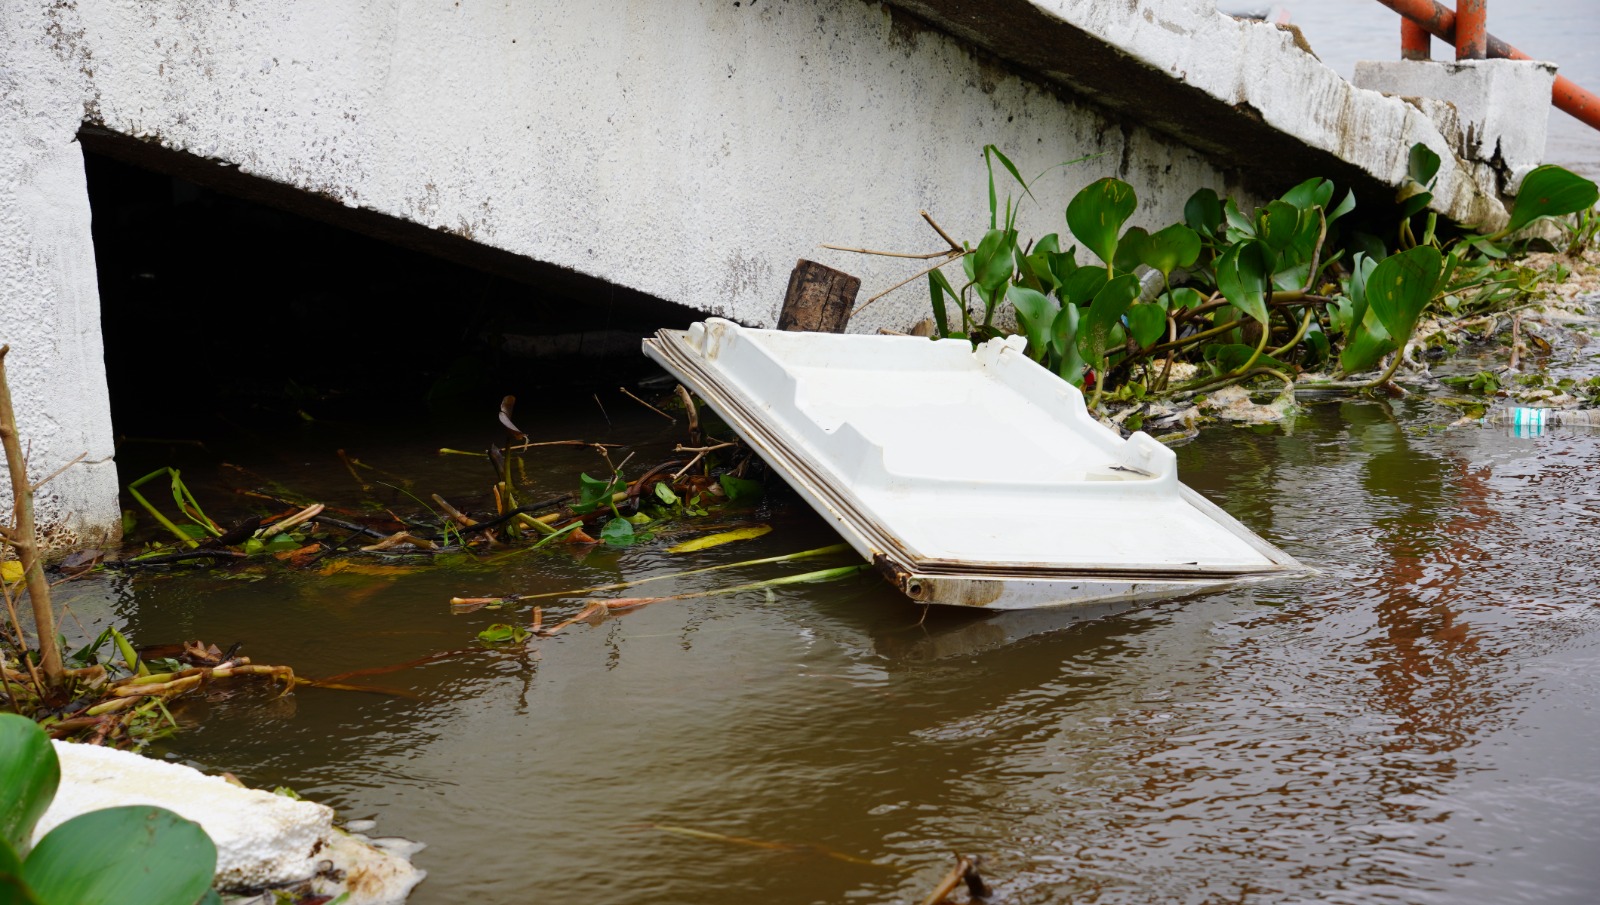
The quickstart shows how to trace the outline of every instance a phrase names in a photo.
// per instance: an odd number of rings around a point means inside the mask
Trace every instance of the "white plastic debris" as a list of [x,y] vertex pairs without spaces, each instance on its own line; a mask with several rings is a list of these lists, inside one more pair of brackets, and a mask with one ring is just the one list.
[[287,887],[310,881],[319,894],[351,893],[344,905],[399,905],[426,873],[411,865],[406,855],[368,843],[365,838],[340,832],[333,825],[334,811],[327,806],[242,787],[186,766],[109,748],[56,741],[54,745],[61,764],[61,782],[52,805],[37,826],[35,840],[72,817],[103,808],[131,805],[159,805],[201,825],[217,846],[218,860],[214,885],[225,892]]
[[1175,453],[1140,431],[1125,439],[1089,416],[1080,391],[1025,356],[1021,336],[989,341],[975,350],[964,340],[750,330],[723,319],[709,319],[685,331],[663,330],[645,341],[645,352],[694,390],[861,554],[913,601],[1010,609],[1177,595],[1302,574],[1305,568],[1178,481]]

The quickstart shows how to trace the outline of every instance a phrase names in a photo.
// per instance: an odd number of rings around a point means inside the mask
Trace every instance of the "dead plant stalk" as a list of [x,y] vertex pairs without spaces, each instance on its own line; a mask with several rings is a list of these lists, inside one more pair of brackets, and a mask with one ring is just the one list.
[[16,425],[15,413],[5,370],[5,358],[10,349],[9,345],[0,345],[0,440],[6,455],[14,503],[14,523],[0,533],[15,550],[25,575],[27,587],[35,618],[35,625],[40,647],[40,665],[49,684],[55,688],[62,684],[64,676],[49,588],[39,560],[34,512],[33,486],[28,477]]

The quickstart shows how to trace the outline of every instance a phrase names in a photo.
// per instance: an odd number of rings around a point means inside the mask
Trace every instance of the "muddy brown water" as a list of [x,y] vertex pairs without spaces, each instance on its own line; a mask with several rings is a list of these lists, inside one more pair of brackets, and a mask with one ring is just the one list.
[[[1289,430],[1215,428],[1179,450],[1182,479],[1323,574],[1300,582],[1146,605],[1083,623],[1066,614],[923,614],[874,579],[662,604],[508,653],[468,655],[361,680],[403,690],[405,698],[306,688],[282,698],[236,686],[179,711],[188,728],[151,751],[266,787],[282,785],[429,846],[416,860],[431,873],[413,903],[910,903],[929,891],[957,851],[982,854],[1006,903],[1395,902],[1445,903],[1594,902],[1600,895],[1600,611],[1594,593],[1600,558],[1600,434],[1559,430],[1531,439],[1488,428],[1441,429],[1453,415],[1425,405],[1337,402],[1312,406]],[[526,612],[450,615],[450,596],[555,590],[829,544],[828,527],[781,492],[763,504],[772,534],[685,557],[649,547],[517,557],[494,567],[413,569],[390,564],[332,574],[188,572],[76,589],[106,595],[141,643],[201,637],[314,677],[374,667],[472,645],[476,630]],[[452,497],[481,490],[480,462],[435,457],[429,450],[484,438],[420,429],[285,441],[228,452],[230,458],[307,493],[351,496],[353,484],[330,454],[332,444]],[[668,450],[677,430],[641,411],[607,437],[639,447],[639,462]],[[594,455],[556,449],[532,470],[530,482],[564,489]],[[670,581],[674,592],[820,567],[813,562]],[[1017,531],[1065,531],[1071,512],[1018,513]],[[222,494],[217,475],[189,470],[204,501]]]

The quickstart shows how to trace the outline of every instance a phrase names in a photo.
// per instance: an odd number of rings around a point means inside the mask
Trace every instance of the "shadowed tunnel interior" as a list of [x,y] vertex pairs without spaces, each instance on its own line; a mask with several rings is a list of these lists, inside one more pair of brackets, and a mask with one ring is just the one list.
[[695,311],[620,287],[471,243],[465,239],[343,205],[123,137],[85,133],[84,141],[113,423],[118,437],[224,438],[317,420],[353,421],[423,417],[466,410],[492,411],[501,395],[591,383],[611,385],[654,371],[639,352],[638,338],[661,327],[681,327],[697,318]]

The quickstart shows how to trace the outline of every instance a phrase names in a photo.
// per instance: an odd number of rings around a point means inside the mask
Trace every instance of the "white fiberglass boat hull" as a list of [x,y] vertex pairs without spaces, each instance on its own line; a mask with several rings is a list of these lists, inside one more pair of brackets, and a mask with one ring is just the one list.
[[644,342],[645,352],[697,393],[858,551],[910,598],[929,603],[1020,609],[1183,595],[1305,573],[1304,567],[1177,481],[1175,453],[1141,432],[1125,440],[1089,416],[1079,391],[1024,356],[1018,339],[992,341],[974,350],[965,341],[753,330],[715,318],[681,331],[662,331]]

